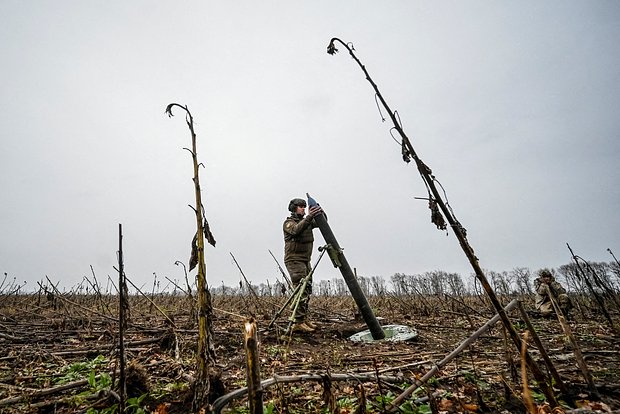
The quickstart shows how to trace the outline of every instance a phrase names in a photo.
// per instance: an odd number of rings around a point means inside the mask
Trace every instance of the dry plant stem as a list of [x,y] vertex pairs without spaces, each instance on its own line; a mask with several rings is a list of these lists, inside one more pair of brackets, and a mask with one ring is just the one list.
[[103,295],[101,293],[101,289],[97,280],[97,278],[94,270],[92,265],[90,265],[91,273],[92,273],[95,284],[97,295],[102,307],[102,312],[106,310],[108,314],[112,314],[112,313],[108,306],[104,301],[103,299]]
[[[60,357],[65,357],[83,355],[87,355],[91,354],[95,352],[101,352],[102,349],[108,349],[104,347],[96,348],[92,348],[84,349],[63,351],[55,352],[50,352],[49,355]],[[142,346],[161,342],[161,337],[156,338],[151,338],[137,341],[133,341],[125,342],[125,350],[128,351],[138,349],[144,349],[138,347]],[[110,347],[110,350],[116,349],[115,345]],[[166,333],[163,330],[162,333]]]
[[22,396],[16,397],[12,397],[0,400],[0,407],[3,406],[16,404],[28,398],[31,399],[48,395],[88,385],[88,380],[81,380],[70,383],[64,384],[61,386],[32,391]]
[[555,312],[565,334],[571,343],[577,363],[592,395],[600,400],[600,396],[597,390],[592,377],[583,357],[580,349],[573,335],[570,327],[557,303],[557,300],[548,285],[546,286],[547,294],[548,294]]
[[[171,279],[167,276],[164,277],[169,281],[170,285],[171,284],[177,289],[179,289],[184,294],[188,296],[190,296],[187,291],[183,288],[177,283],[173,280]],[[174,295],[177,292],[173,292]]]
[[151,306],[154,306],[166,319],[171,325],[172,327],[177,328],[175,324],[167,315],[164,310],[160,308],[157,304],[155,304],[151,298],[150,298],[139,289],[130,279],[125,276],[124,280],[130,283],[136,290],[139,293],[146,299],[150,302]]
[[[156,273],[153,273],[154,277],[153,285],[152,289],[151,300],[152,298],[153,299],[155,295],[154,296],[155,289],[157,282],[157,278]],[[153,300],[150,301],[149,313],[152,312],[153,304],[154,303]]]
[[[187,292],[176,283],[171,280],[167,277],[166,277],[171,283],[177,287],[186,294],[188,298],[191,305],[192,310],[195,309],[196,299],[193,298],[192,293],[192,289],[189,282],[187,274],[187,270],[185,264],[182,262],[177,260],[173,263],[176,265],[180,265],[183,267],[184,273],[185,283],[186,281]],[[193,313],[191,313],[193,320]]]
[[[108,389],[105,389],[98,392],[83,396],[86,401],[90,401],[94,400],[91,404],[84,407],[87,413],[90,409],[99,406],[109,399],[114,399],[115,401],[119,401],[120,396],[112,390]],[[62,398],[58,400],[53,402],[43,402],[31,405],[34,408],[38,408],[40,412],[44,411],[43,409],[48,406],[53,405],[65,403],[70,403],[71,398]]]
[[[389,115],[395,129],[402,139],[403,150],[409,156],[415,160],[419,172],[423,180],[448,222],[482,286],[486,292],[492,304],[502,321],[518,351],[521,350],[521,339],[509,320],[493,289],[489,283],[481,267],[475,254],[466,237],[464,229],[454,216],[445,203],[435,183],[435,178],[430,168],[426,166],[418,156],[396,117],[395,112],[391,110],[364,66],[353,52],[352,48],[337,38],[332,38],[328,52],[332,46],[335,50],[334,42],[338,42],[343,45],[365,74],[366,78],[373,88],[377,97]],[[531,355],[526,352],[526,358],[527,364],[549,402],[552,407],[558,406],[553,390],[547,383],[544,375]]]
[[246,277],[243,271],[232,252],[229,252],[234,262],[241,274],[249,291],[250,291],[258,303],[260,300],[257,293],[255,291],[250,283]]
[[257,328],[256,322],[252,319],[245,321],[244,328],[244,332],[246,356],[247,383],[248,387],[249,411],[252,414],[263,414],[263,389],[261,385],[260,374],[260,363],[258,347]]
[[[379,395],[385,395],[385,393],[382,386],[382,382],[380,379],[380,371],[379,371],[376,358],[373,358],[373,366],[375,370],[377,388],[379,392]],[[381,407],[383,412],[385,412],[385,399],[381,399]]]
[[506,363],[507,368],[508,368],[513,379],[516,383],[518,380],[516,377],[516,369],[514,369],[514,365],[512,357],[511,348],[508,343],[509,341],[506,330],[504,329],[501,330],[502,334],[504,355]]
[[[414,379],[414,383],[393,400],[391,404],[387,409],[388,412],[393,412],[416,390],[432,377],[444,366],[453,359],[472,343],[493,326],[501,317],[497,314],[489,320],[468,338],[466,339],[456,348],[449,354],[440,361],[419,380]],[[518,300],[516,298],[506,306],[505,311],[507,312],[515,308],[518,304]]]
[[[616,310],[620,310],[620,305],[618,302],[617,296],[612,288],[608,283],[604,281],[592,267],[588,262],[582,259],[587,269],[589,270],[593,277],[595,284],[605,291],[607,297],[611,299],[616,306]],[[580,256],[575,256],[578,258]]]
[[[89,383],[88,379],[84,379],[60,385],[55,387],[42,389],[33,390],[31,389],[25,390],[24,395],[17,397],[12,397],[0,400],[0,407],[19,403],[24,400],[30,399],[31,400],[36,398],[54,394],[88,385]],[[98,375],[94,378],[100,379],[101,375]]]
[[[607,250],[613,258],[617,266],[620,268],[620,263],[610,248],[607,248]],[[0,287],[1,289],[1,284]],[[5,274],[6,276],[6,273]]]
[[194,385],[194,394],[192,404],[192,411],[196,413],[207,405],[207,399],[210,389],[209,373],[210,367],[215,360],[215,351],[212,344],[213,332],[212,322],[213,318],[213,312],[211,298],[206,279],[206,267],[204,253],[204,244],[205,228],[203,224],[204,218],[202,214],[203,208],[199,178],[199,165],[197,157],[197,148],[196,135],[194,129],[193,118],[187,107],[172,102],[165,110],[172,117],[172,108],[177,106],[186,112],[186,122],[190,131],[192,144],[191,153],[193,165],[193,179],[195,194],[195,213],[197,230],[196,237],[196,246],[198,273],[197,278],[198,300],[198,321],[199,335],[198,339],[196,377]]
[[125,347],[124,338],[126,323],[126,317],[125,313],[127,301],[126,295],[127,291],[125,282],[122,241],[122,225],[119,223],[119,248],[118,252],[119,272],[119,285],[120,289],[119,300],[119,366],[120,370],[119,379],[119,409],[120,413],[124,413],[126,404],[126,379],[125,366],[126,362],[125,355]]
[[0,332],[0,338],[3,338],[12,341],[20,341],[24,339],[22,338],[21,338],[13,336]]
[[[261,385],[264,390],[272,386],[284,383],[307,382],[319,382],[323,381],[326,375],[328,375],[331,381],[348,381],[352,380],[359,381],[374,381],[378,378],[375,373],[367,373],[369,374],[310,374],[291,376],[277,376],[261,381]],[[213,403],[212,408],[213,413],[219,414],[224,407],[233,400],[242,397],[248,393],[248,388],[244,387],[233,391],[219,398]],[[379,376],[380,380],[385,382],[396,383],[402,382],[402,377],[392,376]]]
[[527,370],[525,354],[526,355],[528,333],[526,332],[524,335],[524,339],[522,343],[521,356],[521,372],[523,392],[523,400],[525,405],[527,409],[530,414],[537,414],[537,410],[532,398],[530,389],[528,385]]
[[[483,317],[483,315],[471,306],[466,304],[465,302],[449,295],[446,295],[447,298],[459,304],[465,308],[473,314],[474,314],[480,317]],[[465,313],[465,315],[468,320],[473,327],[472,319],[471,321],[470,313]]]
[[[83,379],[49,388],[39,389],[35,389],[20,387],[16,387],[23,391],[23,395],[18,397],[11,397],[0,400],[0,407],[19,403],[25,400],[27,401],[31,401],[37,398],[42,397],[82,387],[89,386],[89,379]],[[113,370],[107,373],[112,376],[118,374],[118,370]],[[160,364],[158,363],[152,363],[154,364],[147,365],[146,368],[152,367]],[[95,376],[96,381],[101,379],[101,374]]]
[[187,293],[191,302],[193,303],[194,302],[194,298],[192,296],[192,289],[189,282],[188,277],[187,271],[186,267],[184,263],[180,261],[175,261],[175,265],[181,265],[183,268],[184,272],[184,276],[186,284],[188,290]]
[[65,298],[62,295],[46,276],[47,279],[50,283],[56,293],[55,297],[73,306],[75,306],[89,313],[97,315],[109,321],[116,322],[118,321],[115,318],[105,315],[93,310],[81,305],[80,304]]
[[401,370],[405,368],[410,368],[419,366],[431,363],[433,361],[427,360],[422,360],[424,361],[419,361],[402,365],[391,367],[385,368],[377,371],[373,371],[363,372],[360,374],[368,374],[368,375],[377,373],[381,374],[392,371]]
[[569,391],[561,378],[549,356],[528,315],[523,307],[522,303],[519,303],[519,311],[536,345],[544,361],[546,366],[560,391],[567,400],[572,400]]
[[580,274],[582,275],[583,279],[587,286],[590,292],[595,298],[609,324],[610,328],[615,331],[616,330],[613,321],[606,308],[603,300],[593,287],[589,279],[582,268],[577,257],[573,252],[569,244],[567,242],[567,246],[571,254]]
[[271,251],[270,249],[269,252],[272,257],[276,263],[281,274],[286,283],[289,290],[292,289],[292,284],[289,278],[286,273],[281,266],[277,259]]

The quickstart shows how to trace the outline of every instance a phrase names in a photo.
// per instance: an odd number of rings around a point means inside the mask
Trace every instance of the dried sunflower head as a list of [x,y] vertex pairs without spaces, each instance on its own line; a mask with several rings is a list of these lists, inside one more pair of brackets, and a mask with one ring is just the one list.
[[338,49],[336,48],[334,43],[333,40],[332,40],[328,46],[327,49],[327,53],[331,55],[333,55],[338,52]]

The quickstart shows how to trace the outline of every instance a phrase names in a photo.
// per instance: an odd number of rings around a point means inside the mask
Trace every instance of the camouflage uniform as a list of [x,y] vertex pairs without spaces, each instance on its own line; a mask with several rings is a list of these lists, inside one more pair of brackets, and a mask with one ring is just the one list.
[[553,279],[548,282],[543,281],[542,276],[534,280],[534,287],[536,292],[536,296],[535,300],[536,308],[540,311],[542,316],[551,316],[554,312],[551,300],[547,293],[546,287],[547,285],[556,299],[559,306],[566,317],[572,306],[570,299],[562,285]]
[[[285,246],[284,262],[289,274],[294,287],[298,286],[304,277],[305,277],[311,272],[311,264],[310,264],[314,238],[312,230],[317,226],[313,218],[307,216],[303,218],[299,215],[293,212],[284,222],[283,227]],[[305,319],[308,309],[308,304],[310,296],[312,292],[312,279],[310,278],[302,295],[296,315],[296,322],[299,323]]]

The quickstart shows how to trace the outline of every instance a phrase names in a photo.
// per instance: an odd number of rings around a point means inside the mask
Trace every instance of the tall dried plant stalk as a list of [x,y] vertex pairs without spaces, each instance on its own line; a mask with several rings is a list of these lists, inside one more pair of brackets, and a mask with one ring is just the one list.
[[[332,38],[327,48],[327,53],[334,56],[338,51],[336,43],[341,44],[362,70],[366,78],[373,88],[379,109],[384,108],[393,124],[392,130],[396,130],[400,138],[399,142],[393,134],[392,137],[398,142],[403,161],[407,163],[413,160],[424,183],[428,192],[429,207],[431,211],[431,221],[439,230],[446,230],[448,226],[452,229],[461,247],[469,261],[477,278],[486,292],[493,306],[499,315],[515,346],[520,352],[522,341],[509,319],[481,267],[472,247],[468,242],[466,230],[456,218],[447,200],[444,189],[438,181],[430,168],[424,163],[416,152],[411,142],[403,130],[399,114],[391,109],[380,92],[377,85],[370,76],[366,68],[356,56],[352,44],[344,42],[337,38]],[[545,376],[535,361],[527,351],[525,355],[527,364],[549,402],[554,407],[558,405],[553,390],[549,385]]]
[[172,108],[177,106],[186,112],[186,122],[189,128],[191,135],[192,149],[184,148],[191,153],[193,164],[193,180],[195,192],[195,207],[190,206],[195,212],[197,230],[193,239],[189,267],[190,271],[198,267],[197,283],[198,293],[198,322],[199,334],[197,352],[197,358],[196,377],[194,381],[194,392],[192,404],[192,411],[196,413],[204,409],[208,402],[208,397],[210,389],[210,382],[209,378],[210,366],[215,362],[216,357],[212,339],[214,335],[213,330],[213,310],[211,297],[206,278],[206,267],[204,255],[204,239],[206,238],[210,245],[215,246],[215,240],[212,235],[207,221],[204,215],[199,178],[199,169],[200,163],[198,162],[196,136],[194,129],[193,117],[187,107],[172,102],[166,109],[166,113],[172,118]]

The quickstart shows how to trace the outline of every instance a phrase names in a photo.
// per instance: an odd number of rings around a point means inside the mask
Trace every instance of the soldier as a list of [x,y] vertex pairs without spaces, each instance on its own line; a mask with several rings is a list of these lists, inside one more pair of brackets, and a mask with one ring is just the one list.
[[543,317],[550,317],[554,312],[550,297],[548,296],[547,287],[548,287],[560,308],[565,316],[569,317],[569,312],[572,306],[571,302],[564,288],[560,283],[555,280],[551,272],[547,269],[543,269],[538,272],[539,277],[534,280],[534,286],[536,293],[536,309],[538,309]]
[[[291,214],[284,222],[283,226],[285,246],[284,262],[289,274],[294,287],[297,287],[301,282],[311,271],[311,264],[310,264],[314,238],[312,230],[317,226],[315,222],[314,217],[322,213],[322,209],[318,206],[311,207],[307,215],[305,215],[306,201],[300,198],[296,198],[290,201],[288,208]],[[311,332],[316,331],[317,325],[306,319],[309,299],[312,292],[312,281],[310,278],[307,283],[299,304],[295,317],[295,323],[292,331]]]

